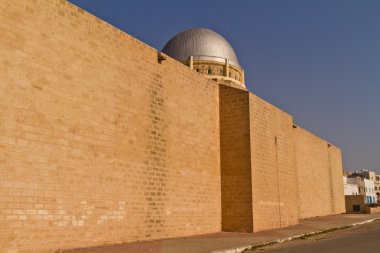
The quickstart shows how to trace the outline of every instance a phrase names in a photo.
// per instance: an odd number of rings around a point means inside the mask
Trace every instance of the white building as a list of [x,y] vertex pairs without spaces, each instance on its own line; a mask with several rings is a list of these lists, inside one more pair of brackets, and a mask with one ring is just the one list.
[[380,174],[376,174],[375,179],[375,190],[377,197],[377,202],[380,203]]
[[347,177],[345,176],[343,176],[344,191],[344,195],[358,195],[359,193],[358,185],[356,184],[348,183],[347,181]]
[[364,178],[365,187],[365,191],[367,198],[367,203],[377,203],[377,198],[375,188],[374,190],[375,185],[373,180],[365,179]]
[[358,186],[358,193],[365,196],[365,203],[376,203],[377,201],[376,193],[374,187],[375,187],[374,182],[373,180],[366,179],[359,176],[355,176],[357,177],[351,177],[347,178],[347,184],[353,184]]

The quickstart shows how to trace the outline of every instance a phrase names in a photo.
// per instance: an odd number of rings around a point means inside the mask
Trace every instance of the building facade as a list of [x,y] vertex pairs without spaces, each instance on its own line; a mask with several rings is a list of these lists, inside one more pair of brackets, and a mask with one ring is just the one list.
[[364,188],[366,199],[366,203],[376,203],[377,201],[377,197],[376,195],[374,182],[373,180],[365,179],[364,180]]
[[[207,29],[196,29],[181,35],[167,44],[162,53],[66,1],[33,0],[0,1],[0,92],[0,252],[46,252],[88,246],[195,235],[225,231],[254,232],[297,224],[300,218],[344,213],[341,149],[294,124],[292,116],[249,91],[245,87],[244,72],[231,46],[219,35]],[[194,52],[184,46],[183,41],[195,43]]]
[[358,170],[351,173],[348,173],[347,177],[347,182],[351,182],[353,184],[357,184],[359,189],[360,194],[365,196],[365,202],[368,203],[380,203],[380,176],[373,171],[362,169],[360,171]]
[[359,194],[365,196],[365,203],[367,204],[376,203],[377,201],[377,194],[376,196],[374,181],[360,176],[352,176],[348,178],[347,179],[347,183],[353,185],[357,185]]
[[355,183],[349,183],[347,177],[345,176],[343,176],[344,191],[344,195],[359,195],[359,189],[357,184]]
[[375,190],[377,201],[377,203],[380,203],[380,174],[376,174],[375,176],[375,180],[374,182],[375,186]]

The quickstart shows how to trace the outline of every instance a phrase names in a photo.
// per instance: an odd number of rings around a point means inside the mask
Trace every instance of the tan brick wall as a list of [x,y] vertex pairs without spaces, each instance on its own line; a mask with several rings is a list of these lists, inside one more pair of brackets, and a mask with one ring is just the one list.
[[345,206],[344,187],[342,178],[343,177],[342,154],[340,148],[330,144],[328,147],[330,168],[331,192],[332,201],[331,212],[333,214],[340,214],[345,212]]
[[380,213],[380,207],[372,207],[366,206],[365,208],[365,212],[369,214],[371,214]]
[[258,231],[273,228],[278,228],[298,223],[298,213],[297,182],[295,162],[293,130],[293,122],[291,116],[253,94],[249,93],[251,153],[253,206],[253,217],[254,231]]
[[336,214],[344,212],[344,202],[342,164],[340,149],[331,145],[324,140],[297,126],[294,130],[296,138],[296,152],[297,170],[299,189],[300,218],[305,218],[332,214]]
[[247,91],[242,90],[222,85],[220,85],[220,134],[221,168],[222,202],[222,225],[223,231],[232,231],[253,232],[252,203],[251,165],[249,115],[249,96]]
[[330,177],[328,155],[328,143],[307,131],[299,127],[294,129],[296,140],[296,155],[299,190],[300,218],[304,218],[327,215],[331,213],[331,204]]
[[359,205],[360,207],[360,213],[365,213],[367,209],[366,208],[365,201],[365,196],[361,195],[346,195],[345,198],[345,205],[346,213],[359,213],[353,211],[353,205]]
[[184,65],[170,59],[158,64],[156,50],[87,13],[64,1],[38,0],[0,1],[0,222],[0,252],[48,252],[52,250],[93,245],[199,234],[221,231],[220,167],[219,148],[218,87],[216,83],[196,74]]

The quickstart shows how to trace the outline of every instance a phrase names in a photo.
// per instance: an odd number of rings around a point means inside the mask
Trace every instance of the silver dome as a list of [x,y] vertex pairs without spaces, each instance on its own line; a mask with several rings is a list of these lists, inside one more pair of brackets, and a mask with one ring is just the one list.
[[181,61],[188,61],[191,55],[194,60],[205,60],[221,62],[225,62],[225,58],[229,60],[229,64],[234,65],[240,68],[236,55],[233,49],[229,43],[219,34],[209,29],[203,28],[196,28],[192,29],[186,30],[180,33],[175,36],[166,44],[162,50],[162,52],[175,59]]

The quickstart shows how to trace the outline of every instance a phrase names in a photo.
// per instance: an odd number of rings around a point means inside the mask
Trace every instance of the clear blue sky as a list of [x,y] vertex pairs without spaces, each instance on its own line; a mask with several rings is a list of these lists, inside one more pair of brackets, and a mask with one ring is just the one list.
[[246,81],[248,89],[294,116],[295,123],[340,147],[343,151],[344,167],[349,169],[364,168],[380,170],[380,0],[252,0],[231,1],[215,0],[202,1],[198,0],[137,0],[133,1],[117,0],[70,0],[71,2],[148,44],[160,50],[169,39],[177,33],[188,28],[199,27],[211,28],[222,35],[231,43],[238,57],[240,64],[245,70]]

